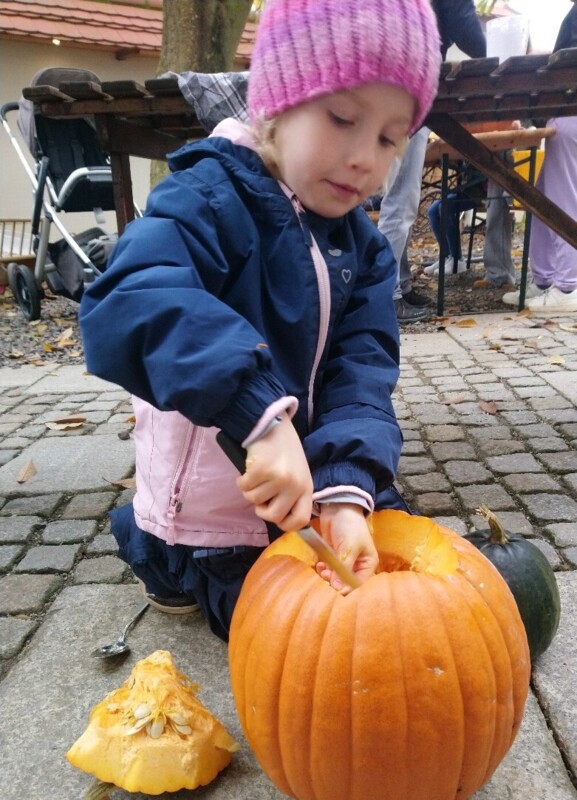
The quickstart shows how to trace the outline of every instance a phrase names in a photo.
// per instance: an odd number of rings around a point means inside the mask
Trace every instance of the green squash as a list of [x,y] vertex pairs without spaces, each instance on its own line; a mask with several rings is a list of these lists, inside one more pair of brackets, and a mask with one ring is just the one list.
[[508,585],[515,599],[526,630],[532,663],[550,646],[558,628],[560,616],[560,596],[554,572],[546,558],[539,548],[520,534],[506,532],[496,515],[485,506],[476,510],[489,522],[489,530],[473,532],[464,537],[475,546],[493,563]]

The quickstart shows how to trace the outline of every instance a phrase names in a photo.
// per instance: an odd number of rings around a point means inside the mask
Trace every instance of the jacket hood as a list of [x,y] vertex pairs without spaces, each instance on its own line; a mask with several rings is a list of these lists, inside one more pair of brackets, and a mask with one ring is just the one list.
[[235,174],[244,182],[256,183],[259,190],[278,194],[280,190],[277,182],[269,172],[255,149],[254,141],[249,127],[235,119],[228,119],[217,125],[210,137],[186,145],[168,155],[168,165],[172,172],[188,169],[207,157],[218,160],[229,174]]

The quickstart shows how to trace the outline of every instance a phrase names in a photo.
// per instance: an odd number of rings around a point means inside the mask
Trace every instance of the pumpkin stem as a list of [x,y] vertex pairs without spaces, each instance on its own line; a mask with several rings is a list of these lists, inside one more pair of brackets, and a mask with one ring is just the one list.
[[491,544],[496,544],[505,545],[510,540],[503,526],[496,515],[484,504],[475,510],[489,523],[490,533],[489,540]]

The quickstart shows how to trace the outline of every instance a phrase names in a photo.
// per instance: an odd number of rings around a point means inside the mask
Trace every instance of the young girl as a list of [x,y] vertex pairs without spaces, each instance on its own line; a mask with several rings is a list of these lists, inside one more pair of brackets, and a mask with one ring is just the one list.
[[[188,612],[199,603],[214,632],[226,640],[232,611],[246,573],[269,539],[268,529],[298,529],[319,513],[321,533],[362,581],[373,575],[378,561],[365,516],[376,507],[406,507],[392,486],[402,445],[391,397],[399,372],[399,339],[392,297],[396,268],[388,243],[358,206],[381,186],[391,165],[427,114],[436,93],[441,49],[429,0],[269,0],[260,20],[248,87],[249,126],[227,119],[206,140],[183,147],[168,159],[173,173],[151,192],[145,216],[126,227],[104,275],[87,290],[79,311],[88,369],[134,394],[137,491],[133,503],[112,513],[112,530],[120,545],[119,555],[130,564],[152,603],[171,613]],[[246,471],[240,476],[214,440],[220,429],[246,448]],[[347,590],[326,568],[323,573],[336,589]]]

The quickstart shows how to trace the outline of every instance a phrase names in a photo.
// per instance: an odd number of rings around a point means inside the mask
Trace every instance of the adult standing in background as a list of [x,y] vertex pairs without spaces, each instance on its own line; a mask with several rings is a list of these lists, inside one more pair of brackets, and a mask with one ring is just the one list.
[[[577,311],[577,250],[535,216],[532,223],[529,257],[532,273],[532,283],[527,287],[526,307],[538,313],[568,313]],[[556,135],[546,142],[544,159],[536,185],[547,197],[573,218],[577,220],[577,116],[550,119],[546,126],[556,128]],[[577,46],[577,7],[575,3],[563,20],[552,52]],[[519,302],[519,291],[503,295],[503,302],[514,305]]]
[[[395,178],[392,174],[389,181],[390,189],[382,200],[377,228],[388,238],[398,266],[398,278],[394,294],[395,308],[398,322],[402,324],[422,320],[428,317],[429,312],[426,307],[431,300],[413,290],[409,264],[407,259],[402,258],[409,239],[411,228],[417,216],[420,199],[423,167],[429,130],[423,126],[412,137],[401,161]],[[486,41],[475,7],[474,0],[431,0],[436,16],[441,40],[441,53],[444,61],[449,47],[454,43],[471,58],[482,58],[486,56]]]

